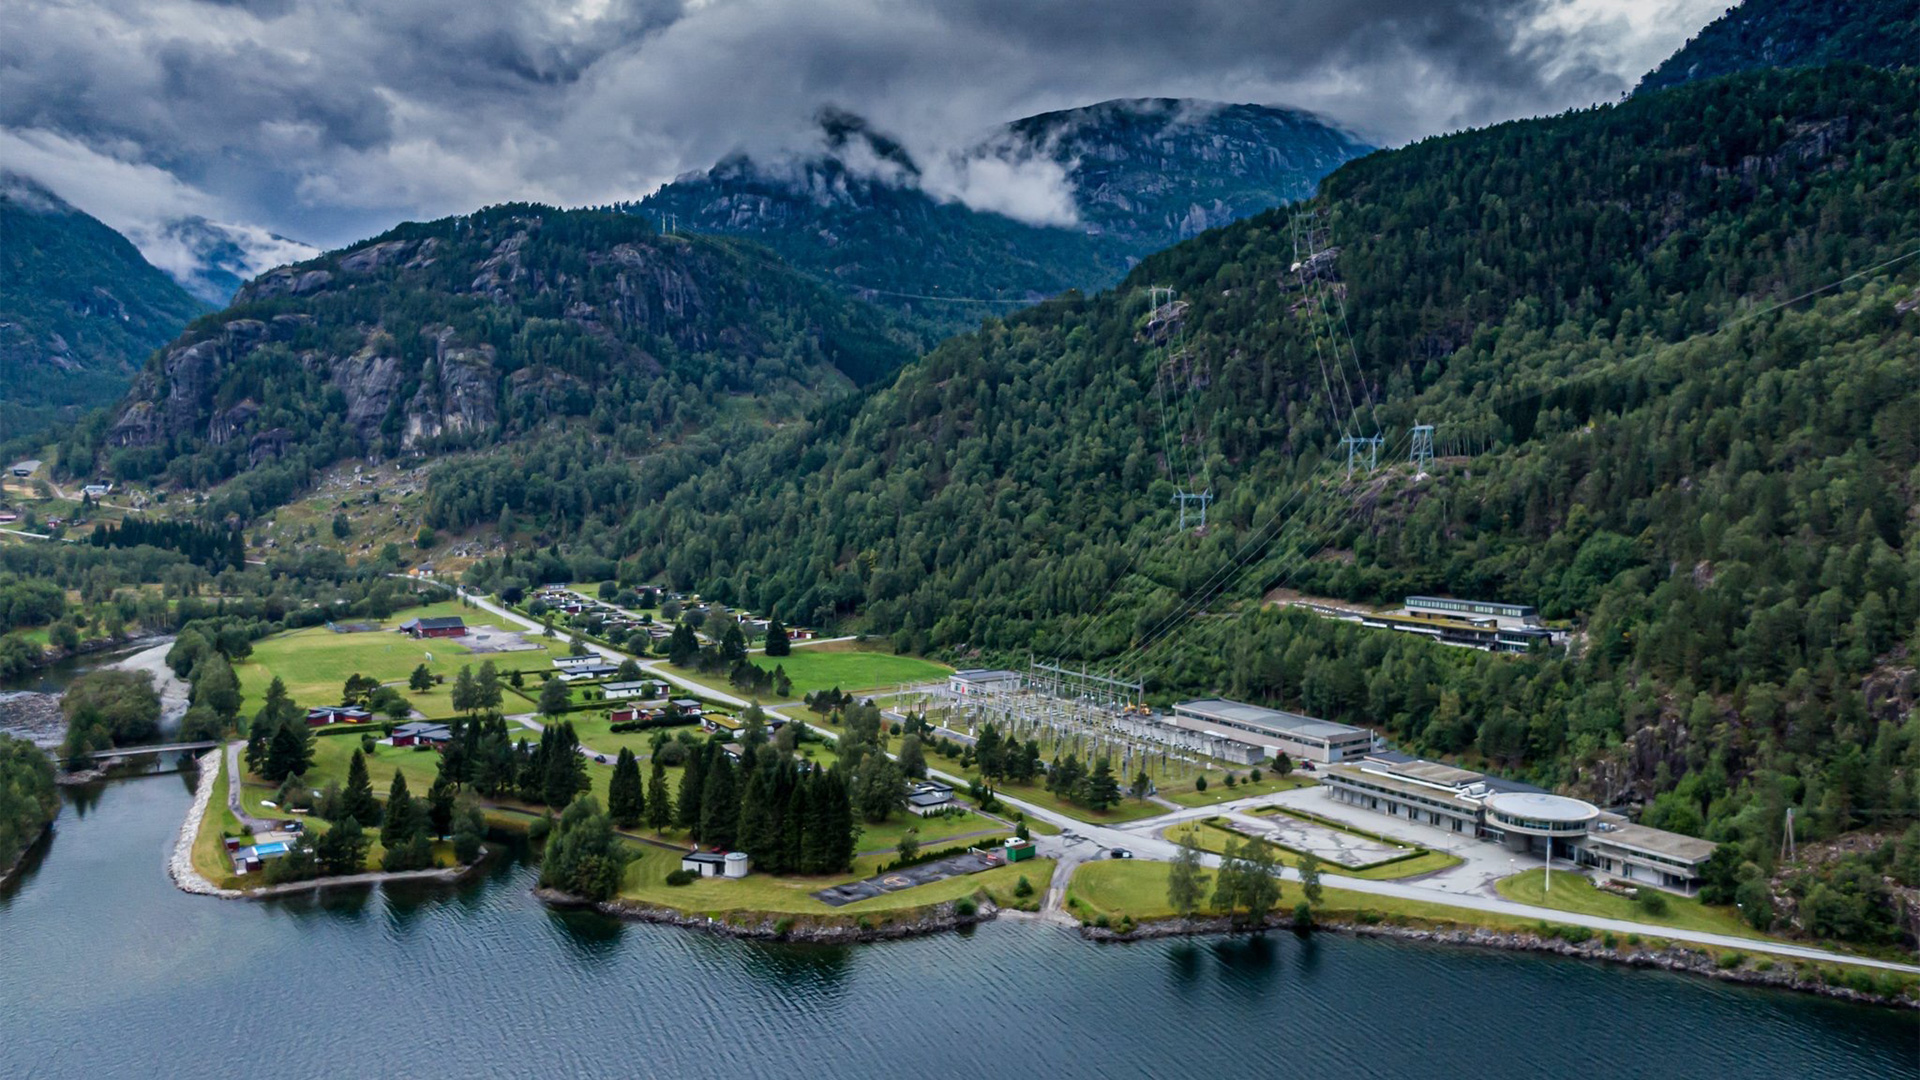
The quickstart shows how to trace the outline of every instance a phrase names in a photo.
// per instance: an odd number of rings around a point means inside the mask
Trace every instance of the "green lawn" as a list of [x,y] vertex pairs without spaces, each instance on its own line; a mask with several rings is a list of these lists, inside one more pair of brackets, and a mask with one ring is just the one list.
[[473,624],[484,624],[489,616],[450,602],[409,609],[387,622],[380,631],[338,634],[322,626],[277,634],[256,643],[250,657],[235,668],[245,699],[244,710],[257,708],[272,677],[281,677],[297,705],[304,707],[339,703],[346,678],[355,673],[402,685],[415,668],[422,663],[446,680],[432,691],[408,695],[417,710],[434,719],[453,716],[450,700],[451,684],[460,667],[492,659],[502,670],[546,668],[554,655],[564,655],[566,648],[546,639],[530,638],[543,644],[542,650],[476,655],[454,639],[415,639],[390,629],[409,618],[459,614]]
[[1260,795],[1270,794],[1314,785],[1313,778],[1296,774],[1280,777],[1263,772],[1263,778],[1257,782],[1245,780],[1242,773],[1234,786],[1226,786],[1218,776],[1210,777],[1207,791],[1193,790],[1190,784],[1185,790],[1161,790],[1161,796],[1184,807],[1204,807]]
[[[1085,863],[1074,872],[1068,891],[1073,913],[1088,923],[1104,915],[1111,923],[1129,919],[1136,923],[1173,917],[1174,913],[1167,901],[1167,880],[1172,864],[1139,860],[1102,860]],[[1507,930],[1540,930],[1540,923],[1418,900],[1376,896],[1327,887],[1316,913],[1324,917],[1349,920],[1363,911],[1380,915],[1384,921],[1481,925]],[[1284,882],[1279,912],[1287,912],[1304,898],[1297,882]],[[1207,895],[1211,895],[1213,871],[1207,871]]]
[[833,884],[871,876],[875,869],[869,860],[859,860],[852,875],[778,878],[757,873],[738,880],[705,878],[681,887],[667,886],[666,875],[679,867],[678,854],[646,847],[626,869],[619,895],[625,900],[673,907],[680,910],[709,915],[765,913],[847,918],[910,910],[984,892],[1002,906],[1015,906],[1013,890],[1020,876],[1026,876],[1039,896],[1053,870],[1050,860],[1036,860],[885,894],[838,908],[829,907],[810,894]]
[[[1323,860],[1321,864],[1323,872],[1367,880],[1391,880],[1418,876],[1459,865],[1463,860],[1444,852],[1424,850],[1415,857],[1378,864],[1357,871]],[[1210,822],[1198,822],[1166,830],[1167,837],[1176,841],[1189,837],[1197,848],[1218,854],[1224,853],[1228,843],[1249,838],[1238,831]],[[1262,838],[1261,842],[1273,847],[1280,862],[1297,870],[1301,856],[1292,850]]]
[[903,811],[896,813],[887,821],[878,824],[863,822],[856,846],[858,851],[892,853],[907,830],[916,829],[921,850],[928,850],[965,843],[969,844],[982,837],[948,843],[952,838],[970,834],[991,832],[1004,836],[1012,832],[997,822],[970,811],[957,815],[919,818]]
[[562,718],[571,723],[581,743],[613,759],[622,748],[628,748],[644,761],[650,757],[652,743],[657,733],[664,732],[671,738],[688,731],[699,734],[698,724],[694,723],[673,727],[618,733],[611,732],[611,722],[605,713],[574,713]]
[[[1166,808],[1150,801],[1123,796],[1118,805],[1102,813],[1097,813],[1059,797],[1037,784],[1018,784],[1003,783],[992,786],[997,794],[1046,808],[1084,822],[1103,824],[1114,824],[1140,820],[1169,812]],[[958,771],[950,766],[943,768],[939,760],[930,762],[931,767],[958,775]]]
[[1599,890],[1586,877],[1571,873],[1554,873],[1549,892],[1544,867],[1500,879],[1495,888],[1503,897],[1521,903],[1601,917],[1671,926],[1688,930],[1764,939],[1769,938],[1748,925],[1734,908],[1708,906],[1693,898],[1662,893],[1666,909],[1664,914],[1649,913],[1634,900]]
[[900,684],[944,679],[953,669],[933,661],[884,651],[876,643],[848,642],[797,645],[785,657],[767,657],[759,653],[748,657],[752,662],[771,673],[776,667],[783,667],[792,683],[793,698],[797,699],[808,693],[836,687],[848,692],[891,689]]

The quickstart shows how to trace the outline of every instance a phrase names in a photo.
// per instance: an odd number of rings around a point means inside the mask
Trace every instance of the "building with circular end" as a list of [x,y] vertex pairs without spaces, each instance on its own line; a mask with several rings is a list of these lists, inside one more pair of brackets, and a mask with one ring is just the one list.
[[1485,827],[1489,833],[1497,833],[1510,849],[1517,851],[1548,850],[1551,844],[1555,855],[1566,855],[1565,842],[1584,838],[1601,813],[1597,807],[1580,799],[1540,792],[1505,792],[1487,795],[1481,803],[1485,813]]

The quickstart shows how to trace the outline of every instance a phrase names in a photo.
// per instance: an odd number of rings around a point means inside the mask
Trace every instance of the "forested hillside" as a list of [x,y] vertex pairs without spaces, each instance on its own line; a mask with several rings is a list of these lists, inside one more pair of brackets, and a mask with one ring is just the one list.
[[[1175,99],[1119,100],[1029,117],[1004,126],[947,162],[924,162],[858,117],[830,110],[821,117],[823,148],[817,155],[765,162],[739,154],[704,173],[680,178],[629,209],[682,230],[744,235],[767,244],[794,265],[844,291],[901,312],[932,342],[943,335],[1066,290],[1109,287],[1142,257],[1207,229],[1310,194],[1322,176],[1371,148],[1311,115],[1287,109]],[[1068,221],[1037,222],[975,208],[943,191],[928,171],[1027,169],[1036,164],[1054,166]]]
[[1647,91],[1759,68],[1815,66],[1849,61],[1890,68],[1920,65],[1920,3],[1915,0],[1745,0],[1714,21],[1642,80],[1639,90]]
[[25,177],[0,170],[0,377],[0,443],[64,416],[114,401],[151,350],[176,336],[189,320],[208,309],[147,261],[127,239]]
[[283,501],[306,483],[313,469],[344,456],[438,451],[477,446],[562,425],[610,437],[615,453],[633,454],[673,441],[719,417],[782,415],[889,373],[909,356],[872,310],[836,297],[742,242],[710,238],[663,238],[633,215],[512,205],[430,223],[404,225],[360,245],[266,274],[246,286],[227,310],[197,322],[147,364],[123,406],[76,429],[63,444],[62,463],[99,461],[108,475],[204,486],[239,476],[219,505],[245,516]]
[[[1602,797],[1653,799],[1649,822],[1746,842],[1758,857],[1790,803],[1827,833],[1915,813],[1912,663],[1920,577],[1913,512],[1920,428],[1920,265],[1905,260],[1920,229],[1920,84],[1914,76],[1852,68],[1744,75],[1569,115],[1440,138],[1350,164],[1327,180],[1320,199],[1337,253],[1318,261],[1358,346],[1347,395],[1328,374],[1330,338],[1294,267],[1289,215],[1276,211],[1212,232],[1146,261],[1113,293],[1050,303],[947,343],[863,400],[843,400],[754,452],[692,451],[652,472],[625,528],[587,530],[578,543],[721,599],[808,623],[848,617],[911,648],[1023,660],[1029,648],[1145,674],[1157,694],[1218,689],[1381,727],[1410,748],[1476,756]],[[1499,659],[1252,606],[1275,585],[1367,601],[1432,590],[1534,603],[1580,629],[1568,654]],[[1342,432],[1382,429],[1398,462],[1412,422],[1437,424],[1442,458],[1423,480],[1401,465],[1348,479],[1333,455]],[[1218,495],[1207,535],[1177,534],[1169,497],[1193,468]],[[462,503],[462,477],[447,475],[432,493],[443,511]],[[1146,286],[1174,286],[1180,302],[1149,313]]]

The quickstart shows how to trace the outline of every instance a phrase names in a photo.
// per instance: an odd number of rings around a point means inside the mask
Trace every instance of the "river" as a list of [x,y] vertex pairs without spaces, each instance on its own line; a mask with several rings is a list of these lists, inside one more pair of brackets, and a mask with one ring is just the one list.
[[462,886],[348,891],[336,896],[267,903],[222,901],[179,894],[164,875],[167,852],[191,797],[187,775],[127,779],[71,792],[50,842],[0,898],[0,1057],[8,1077],[501,1077],[830,1077],[842,1080],[928,1076],[1361,1078],[1730,1077],[1752,1080],[1920,1077],[1920,1017],[1816,998],[1550,957],[1328,936],[1093,945],[1058,927],[1008,922],[918,940],[852,947],[771,946],[548,910],[528,896],[531,868],[511,859]]

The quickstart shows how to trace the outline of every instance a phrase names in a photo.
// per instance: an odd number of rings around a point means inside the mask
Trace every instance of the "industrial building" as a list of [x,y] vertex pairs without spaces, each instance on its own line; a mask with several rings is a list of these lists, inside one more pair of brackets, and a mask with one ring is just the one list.
[[[1381,613],[1297,600],[1291,606],[1302,608],[1330,618],[1359,623],[1372,629],[1385,629],[1421,635],[1443,643],[1502,653],[1522,653],[1551,644],[1555,638],[1552,631],[1532,625],[1514,625],[1503,615],[1431,614],[1410,610],[1405,613]],[[1532,611],[1517,605],[1478,605],[1485,607]],[[1409,605],[1422,598],[1409,597]]]
[[1172,715],[1160,718],[1162,723],[1218,741],[1234,743],[1259,752],[1252,760],[1277,757],[1283,752],[1292,757],[1331,764],[1367,754],[1375,748],[1376,736],[1370,730],[1274,709],[1212,697],[1175,704]]
[[1624,882],[1691,894],[1699,883],[1700,868],[1716,847],[1712,842],[1642,826],[1579,799],[1554,794],[1532,786],[1384,750],[1325,769],[1320,779],[1331,799],[1416,823],[1502,843],[1515,852],[1571,860]]
[[952,673],[949,678],[949,692],[958,695],[985,693],[1012,692],[1021,689],[1022,677],[1019,673],[998,669],[962,669]]
[[1448,597],[1408,596],[1405,600],[1405,609],[1410,614],[1443,616],[1479,616],[1509,619],[1532,624],[1538,622],[1537,612],[1532,606],[1498,602],[1467,600]]

